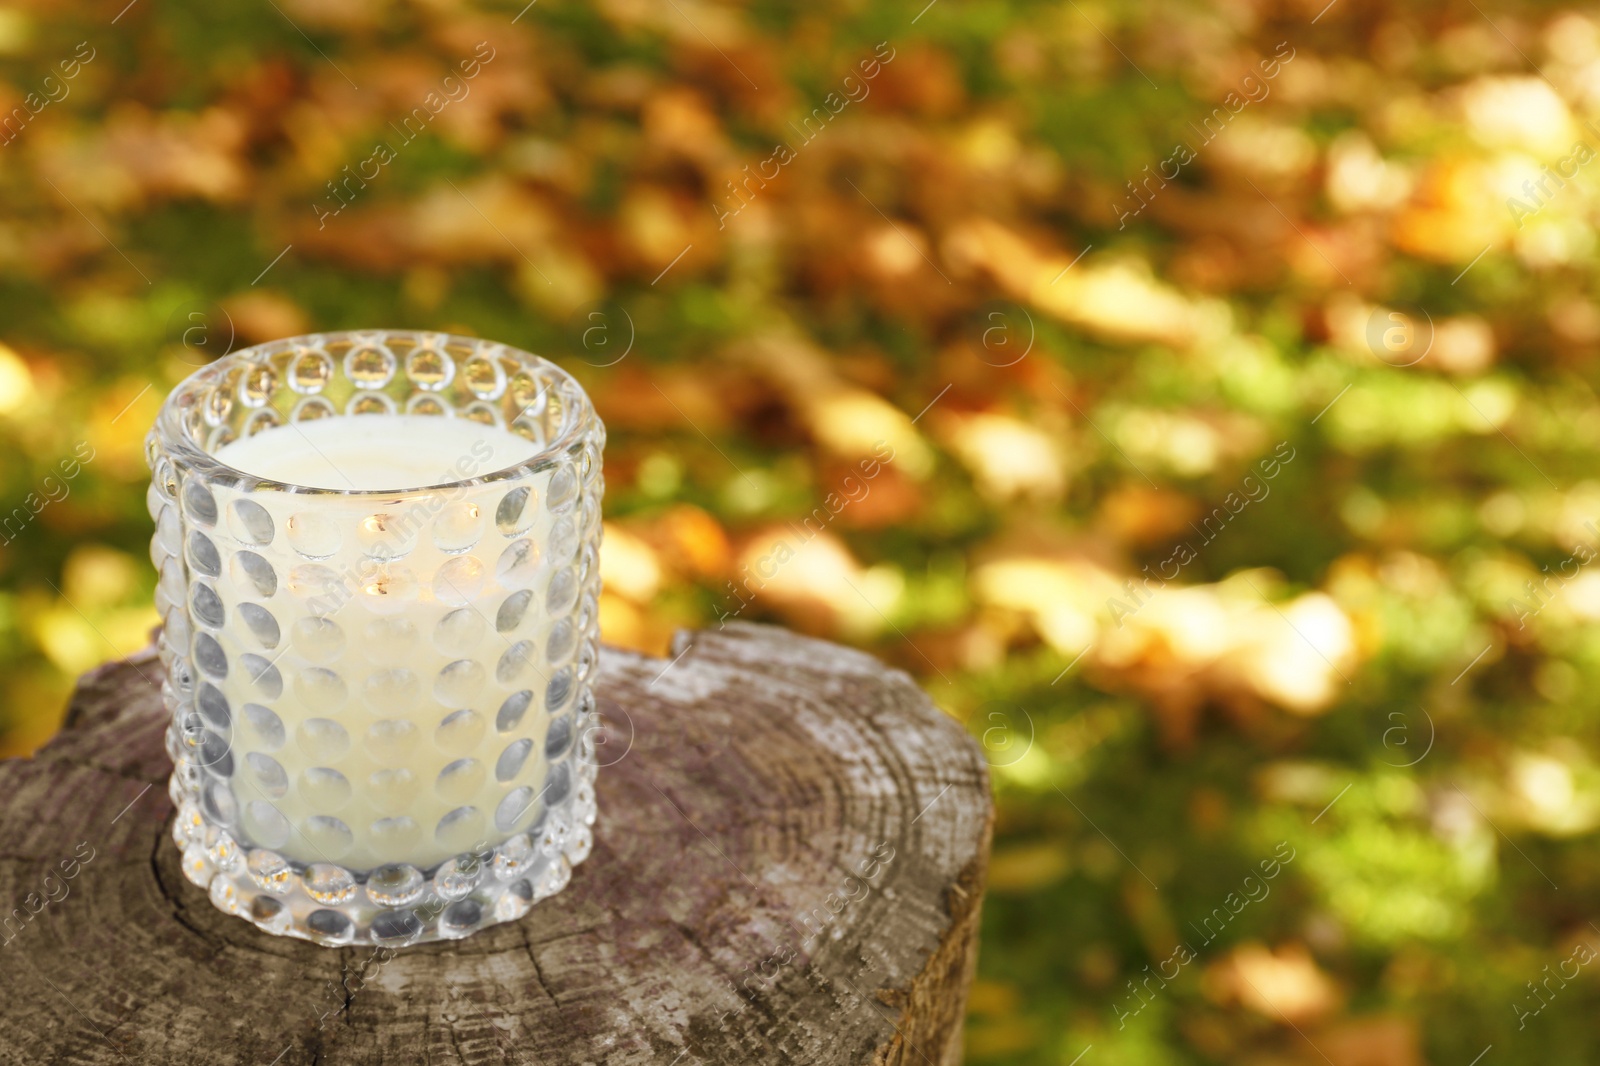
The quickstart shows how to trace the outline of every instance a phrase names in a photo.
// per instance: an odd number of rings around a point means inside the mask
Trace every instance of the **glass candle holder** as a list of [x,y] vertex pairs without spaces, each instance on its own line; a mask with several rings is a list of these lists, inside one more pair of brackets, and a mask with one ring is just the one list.
[[271,932],[328,944],[415,942],[458,937],[524,915],[532,903],[559,891],[591,849],[595,816],[592,685],[597,662],[602,426],[581,386],[553,363],[501,344],[451,335],[402,331],[358,331],[293,337],[233,353],[199,370],[170,393],[147,440],[162,660],[177,844],[185,873],[221,909]]

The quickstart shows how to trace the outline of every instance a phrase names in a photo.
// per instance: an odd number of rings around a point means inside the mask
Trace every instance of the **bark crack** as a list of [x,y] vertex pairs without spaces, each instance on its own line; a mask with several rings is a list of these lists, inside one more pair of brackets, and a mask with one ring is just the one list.
[[542,991],[559,1013],[560,1005],[554,992],[548,985],[542,968],[539,963],[526,921],[517,921],[517,925],[529,960],[532,966],[535,979]]

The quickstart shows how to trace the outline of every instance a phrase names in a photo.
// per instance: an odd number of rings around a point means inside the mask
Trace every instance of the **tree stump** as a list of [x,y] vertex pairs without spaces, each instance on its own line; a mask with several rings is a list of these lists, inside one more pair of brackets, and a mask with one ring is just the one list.
[[539,1064],[946,1064],[960,1061],[961,1021],[973,964],[992,819],[986,765],[976,745],[903,674],[855,651],[766,627],[736,623],[719,632],[680,633],[668,661],[606,648],[596,691],[604,721],[595,850],[563,891],[517,920],[456,941],[390,951],[370,945],[333,949],[269,935],[220,911],[183,876],[171,837],[159,664],[149,651],[83,677],[61,734],[32,759],[0,762],[0,939],[0,1062],[110,1064]]

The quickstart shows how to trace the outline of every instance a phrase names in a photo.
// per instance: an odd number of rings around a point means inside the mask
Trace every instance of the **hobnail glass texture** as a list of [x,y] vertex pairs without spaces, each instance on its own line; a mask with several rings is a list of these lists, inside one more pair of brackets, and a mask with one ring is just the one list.
[[[559,891],[590,850],[596,814],[593,683],[597,657],[603,427],[580,386],[554,363],[484,339],[418,332],[368,331],[302,336],[231,353],[193,374],[170,394],[146,443],[162,656],[176,841],[186,875],[221,908],[271,932],[328,944],[417,942],[453,938],[523,915],[532,904]],[[440,456],[459,480],[409,490],[339,491],[279,483],[230,468],[213,456],[228,443],[281,424],[388,412],[468,419],[519,434],[539,446],[535,457],[512,468],[480,471],[465,457]]]

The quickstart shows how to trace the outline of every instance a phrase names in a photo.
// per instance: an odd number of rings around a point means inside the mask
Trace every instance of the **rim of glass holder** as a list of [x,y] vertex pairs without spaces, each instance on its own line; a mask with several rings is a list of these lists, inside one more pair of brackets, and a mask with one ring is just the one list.
[[[552,360],[502,342],[436,331],[379,328],[327,331],[268,341],[228,353],[188,375],[172,388],[158,412],[152,432],[170,458],[210,481],[226,481],[255,491],[381,497],[439,491],[530,476],[551,466],[556,457],[579,444],[596,415],[587,392],[571,374]],[[571,402],[563,406],[562,427],[529,459],[493,471],[451,481],[374,489],[329,489],[266,478],[224,463],[190,436],[182,422],[186,409],[196,401],[196,387],[218,385],[233,369],[263,364],[276,355],[296,349],[321,353],[334,361],[324,346],[346,342],[384,348],[396,337],[413,343],[416,349],[433,348],[442,351],[452,344],[474,349],[473,354],[491,359],[504,356],[553,376],[553,382],[540,390],[540,397],[558,386]],[[338,411],[331,417],[358,418],[364,414]],[[453,413],[425,417],[459,417]],[[404,372],[397,366],[395,376]]]

